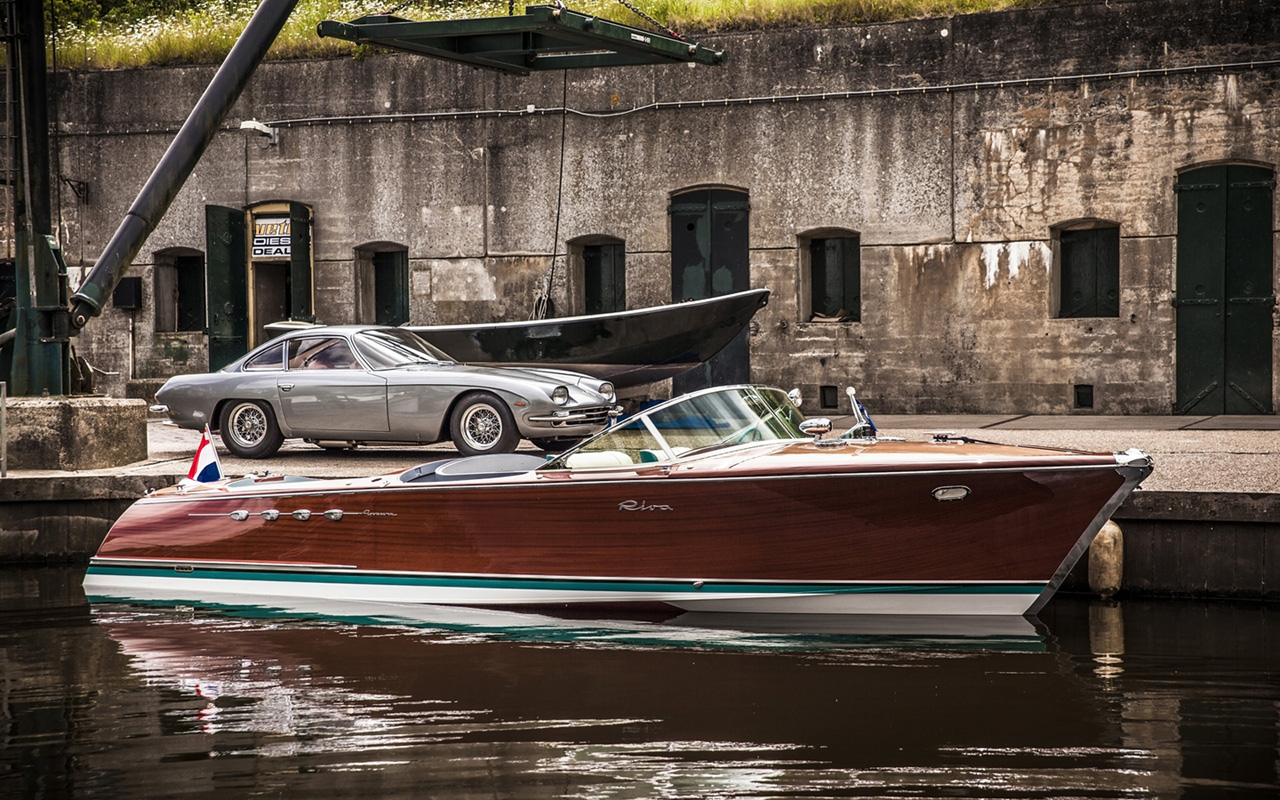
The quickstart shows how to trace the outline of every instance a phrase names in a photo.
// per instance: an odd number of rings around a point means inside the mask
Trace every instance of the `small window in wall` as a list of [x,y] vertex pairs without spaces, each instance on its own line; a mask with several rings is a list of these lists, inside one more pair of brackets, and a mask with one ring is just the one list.
[[375,323],[386,325],[399,325],[409,321],[408,263],[407,250],[374,253],[373,260],[375,295]]
[[817,322],[855,322],[861,320],[861,299],[860,240],[857,235],[823,238],[815,238],[809,241],[809,278],[810,320]]
[[585,295],[585,314],[599,314],[626,310],[625,261],[625,246],[621,243],[586,245],[582,248],[584,296]]
[[203,257],[199,255],[173,255],[159,254],[154,270],[155,326],[156,332],[180,332],[203,331],[205,327],[205,266]]
[[1102,223],[1085,223],[1078,227],[1055,229],[1059,259],[1059,287],[1058,318],[1097,317],[1119,317],[1119,229],[1117,225]]
[[407,250],[402,246],[386,243],[363,247],[356,250],[357,293],[360,299],[358,317],[359,321],[396,326],[409,322],[409,262]]

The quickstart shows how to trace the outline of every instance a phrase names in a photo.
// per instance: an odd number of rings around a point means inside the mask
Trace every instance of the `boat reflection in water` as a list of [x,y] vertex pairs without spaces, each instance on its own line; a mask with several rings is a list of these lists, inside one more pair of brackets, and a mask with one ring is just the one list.
[[[1044,625],[1024,616],[765,614],[636,610],[632,615],[598,615],[591,610],[560,607],[525,612],[496,608],[271,597],[256,600],[230,595],[221,599],[180,605],[183,610],[207,612],[237,618],[273,619],[384,626],[463,636],[468,641],[512,641],[526,644],[560,642],[595,646],[678,647],[720,650],[770,650],[796,652],[874,648],[1005,650],[1044,650]],[[133,604],[141,608],[173,611],[174,601],[144,590],[131,593]],[[111,608],[123,598],[87,596],[89,602]]]
[[1060,596],[1040,614],[1044,625],[1017,618],[941,618],[684,613],[604,618],[462,607],[227,598],[224,605],[93,601],[89,606],[74,573],[46,570],[14,583],[0,570],[0,742],[0,797],[69,797],[580,798],[941,797],[1166,797],[1275,795],[1280,628],[1265,604],[1101,603]]
[[[167,699],[156,714],[171,733],[201,734],[198,739],[171,740],[168,757],[200,772],[210,784],[258,788],[319,787],[309,773],[325,775],[326,792],[463,796],[556,797],[756,796],[840,786],[840,792],[891,784],[904,787],[970,780],[960,772],[946,777],[944,747],[961,740],[996,746],[1082,745],[1097,732],[1086,688],[1047,651],[1045,637],[1027,620],[934,620],[860,620],[787,616],[785,628],[769,617],[693,613],[655,620],[576,620],[501,610],[304,603],[278,607],[152,607],[116,604],[95,605],[95,619],[131,660],[131,670]],[[157,764],[138,767],[161,786],[168,781]],[[923,756],[936,764],[901,772],[899,767]],[[1045,725],[1068,713],[1079,723]]]

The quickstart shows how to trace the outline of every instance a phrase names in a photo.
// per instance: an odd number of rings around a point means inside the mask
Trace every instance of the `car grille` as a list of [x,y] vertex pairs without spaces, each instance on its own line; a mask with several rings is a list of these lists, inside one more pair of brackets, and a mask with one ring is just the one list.
[[574,415],[585,415],[586,419],[580,419],[562,422],[553,422],[553,427],[564,427],[568,425],[592,425],[603,426],[608,423],[610,406],[605,406],[585,407],[572,409]]

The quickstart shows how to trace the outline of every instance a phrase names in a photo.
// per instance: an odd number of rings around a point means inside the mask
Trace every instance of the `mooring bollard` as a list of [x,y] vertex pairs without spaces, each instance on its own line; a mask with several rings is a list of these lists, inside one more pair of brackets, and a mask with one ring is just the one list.
[[1108,520],[1093,541],[1089,549],[1088,558],[1088,583],[1090,590],[1102,597],[1108,598],[1116,594],[1122,588],[1123,572],[1123,535],[1121,529],[1114,521]]

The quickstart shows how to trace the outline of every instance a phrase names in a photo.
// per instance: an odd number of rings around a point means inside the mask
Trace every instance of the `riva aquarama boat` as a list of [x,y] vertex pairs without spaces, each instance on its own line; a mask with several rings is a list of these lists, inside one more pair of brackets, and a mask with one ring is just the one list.
[[229,595],[481,606],[658,603],[693,611],[1004,615],[1033,613],[1046,603],[1111,514],[1153,469],[1143,452],[1103,453],[999,445],[939,433],[925,443],[882,438],[854,401],[856,426],[832,437],[828,420],[804,420],[786,392],[760,386],[733,386],[687,394],[631,417],[553,459],[519,453],[430,462],[396,474],[338,481],[272,476],[173,486],[140,499],[116,522],[88,569],[85,585],[89,597],[216,601]]

